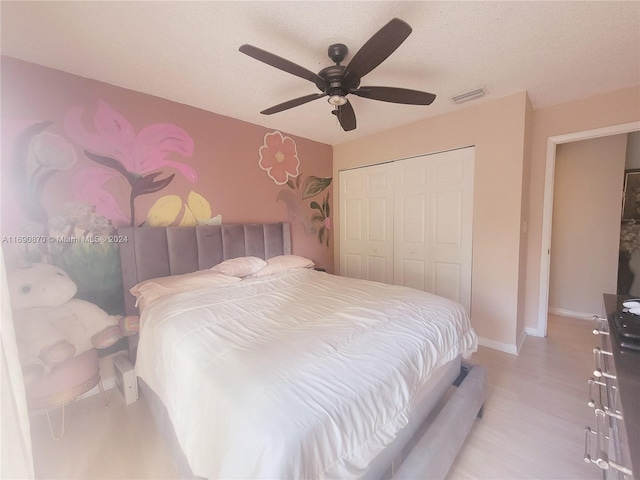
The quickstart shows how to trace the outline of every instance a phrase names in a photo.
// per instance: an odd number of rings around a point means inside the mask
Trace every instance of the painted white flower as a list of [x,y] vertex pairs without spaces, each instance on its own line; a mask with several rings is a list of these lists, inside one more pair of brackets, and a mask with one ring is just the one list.
[[77,158],[75,150],[71,144],[65,140],[62,136],[48,132],[42,132],[34,137],[29,146],[28,156],[33,170],[38,170],[45,168],[56,170],[67,170],[76,162]]

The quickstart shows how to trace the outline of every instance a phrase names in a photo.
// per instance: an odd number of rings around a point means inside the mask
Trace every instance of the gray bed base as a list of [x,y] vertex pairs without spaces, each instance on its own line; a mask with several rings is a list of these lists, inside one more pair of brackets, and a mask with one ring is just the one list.
[[[372,480],[444,480],[477,416],[481,418],[485,399],[485,370],[483,366],[459,363],[459,376],[455,383],[459,383],[447,401],[439,404],[435,395],[436,404],[431,406],[429,411],[434,412],[421,423],[413,420],[401,431],[392,444],[373,461],[368,473],[364,478]],[[152,412],[153,416],[170,452],[177,471],[182,480],[205,480],[194,475],[180,446],[165,406],[159,398],[142,379],[138,379],[140,389]],[[447,391],[449,377],[444,376],[441,383]]]
[[[451,366],[430,389],[430,393],[418,402],[409,423],[391,444],[372,462],[365,479],[444,479],[476,418],[481,416],[486,394],[485,387],[485,369],[481,366],[462,363],[458,360],[450,362]],[[125,227],[118,230],[119,235],[127,237],[129,241],[120,245],[120,250],[126,309],[128,315],[138,314],[134,298],[128,290],[137,283],[151,278],[188,273],[210,267],[230,258],[251,255],[266,259],[278,255],[291,253],[289,224],[284,223],[183,227]],[[167,443],[179,474],[185,479],[198,479],[193,474],[179,445],[164,405],[151,389],[139,378],[140,388],[149,404],[157,424]],[[130,337],[130,357],[135,362],[137,337]]]

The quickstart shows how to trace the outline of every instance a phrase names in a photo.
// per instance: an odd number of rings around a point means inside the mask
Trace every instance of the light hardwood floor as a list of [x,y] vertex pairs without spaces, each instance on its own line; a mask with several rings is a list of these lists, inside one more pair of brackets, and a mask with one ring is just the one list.
[[[449,474],[450,479],[591,479],[602,478],[598,468],[583,463],[583,427],[593,423],[593,413],[587,405],[587,380],[592,369],[592,348],[595,344],[589,321],[550,316],[548,338],[527,337],[519,357],[481,347],[471,360],[486,366],[488,378],[488,396],[483,419],[476,422]],[[62,441],[51,440],[45,415],[31,419],[36,475],[42,479],[165,479],[178,477],[143,398],[127,407],[117,391],[111,390],[109,405],[105,408],[99,395],[84,399],[67,406],[66,431]]]

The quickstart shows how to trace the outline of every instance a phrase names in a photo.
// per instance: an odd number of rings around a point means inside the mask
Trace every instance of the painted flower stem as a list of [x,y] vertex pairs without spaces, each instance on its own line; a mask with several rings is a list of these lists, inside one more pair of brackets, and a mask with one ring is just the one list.
[[154,172],[143,176],[135,172],[130,171],[120,162],[116,159],[94,154],[85,150],[87,157],[99,164],[114,170],[121,174],[127,181],[131,188],[129,200],[130,214],[130,226],[135,226],[135,200],[137,196],[156,192],[166,187],[174,179],[175,175],[174,173],[163,179],[155,180],[163,172]]

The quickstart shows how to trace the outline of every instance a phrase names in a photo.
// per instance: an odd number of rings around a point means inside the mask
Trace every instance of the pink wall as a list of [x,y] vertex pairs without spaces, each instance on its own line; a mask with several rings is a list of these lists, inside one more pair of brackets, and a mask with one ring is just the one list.
[[[145,220],[148,211],[159,198],[168,195],[179,195],[182,204],[186,204],[190,190],[199,194],[211,206],[211,217],[222,215],[222,223],[268,222],[287,221],[291,212],[287,205],[276,198],[283,190],[300,199],[299,212],[308,224],[307,233],[302,225],[292,225],[292,240],[294,253],[312,258],[318,265],[333,271],[333,239],[328,244],[319,241],[318,231],[321,227],[330,228],[330,222],[310,221],[316,211],[309,206],[313,200],[320,205],[332,190],[330,186],[317,195],[302,199],[303,182],[310,176],[325,178],[332,177],[332,146],[291,135],[299,161],[298,173],[302,181],[298,189],[276,184],[258,164],[265,136],[274,132],[266,128],[141,93],[9,58],[2,56],[2,235],[24,234],[28,230],[23,209],[12,191],[13,179],[11,169],[16,160],[13,151],[16,136],[29,125],[45,121],[53,122],[45,131],[60,136],[73,146],[78,159],[68,169],[56,172],[45,184],[43,191],[43,203],[50,217],[59,213],[67,203],[77,199],[73,190],[74,178],[83,167],[99,167],[83,153],[84,148],[64,126],[64,119],[73,107],[83,108],[82,125],[87,132],[95,134],[94,115],[101,101],[128,121],[135,134],[153,124],[170,124],[185,132],[194,142],[191,156],[171,152],[167,159],[194,170],[198,181],[192,182],[177,169],[165,165],[155,171],[163,171],[156,179],[162,179],[175,172],[175,177],[169,185],[157,192],[139,196],[135,199],[136,225]],[[128,214],[129,186],[122,176],[116,176],[104,185],[104,190],[113,195],[122,211]],[[174,223],[180,222],[184,211],[183,206]],[[294,187],[296,176],[288,176]],[[114,220],[113,224],[123,224],[122,220]]]

